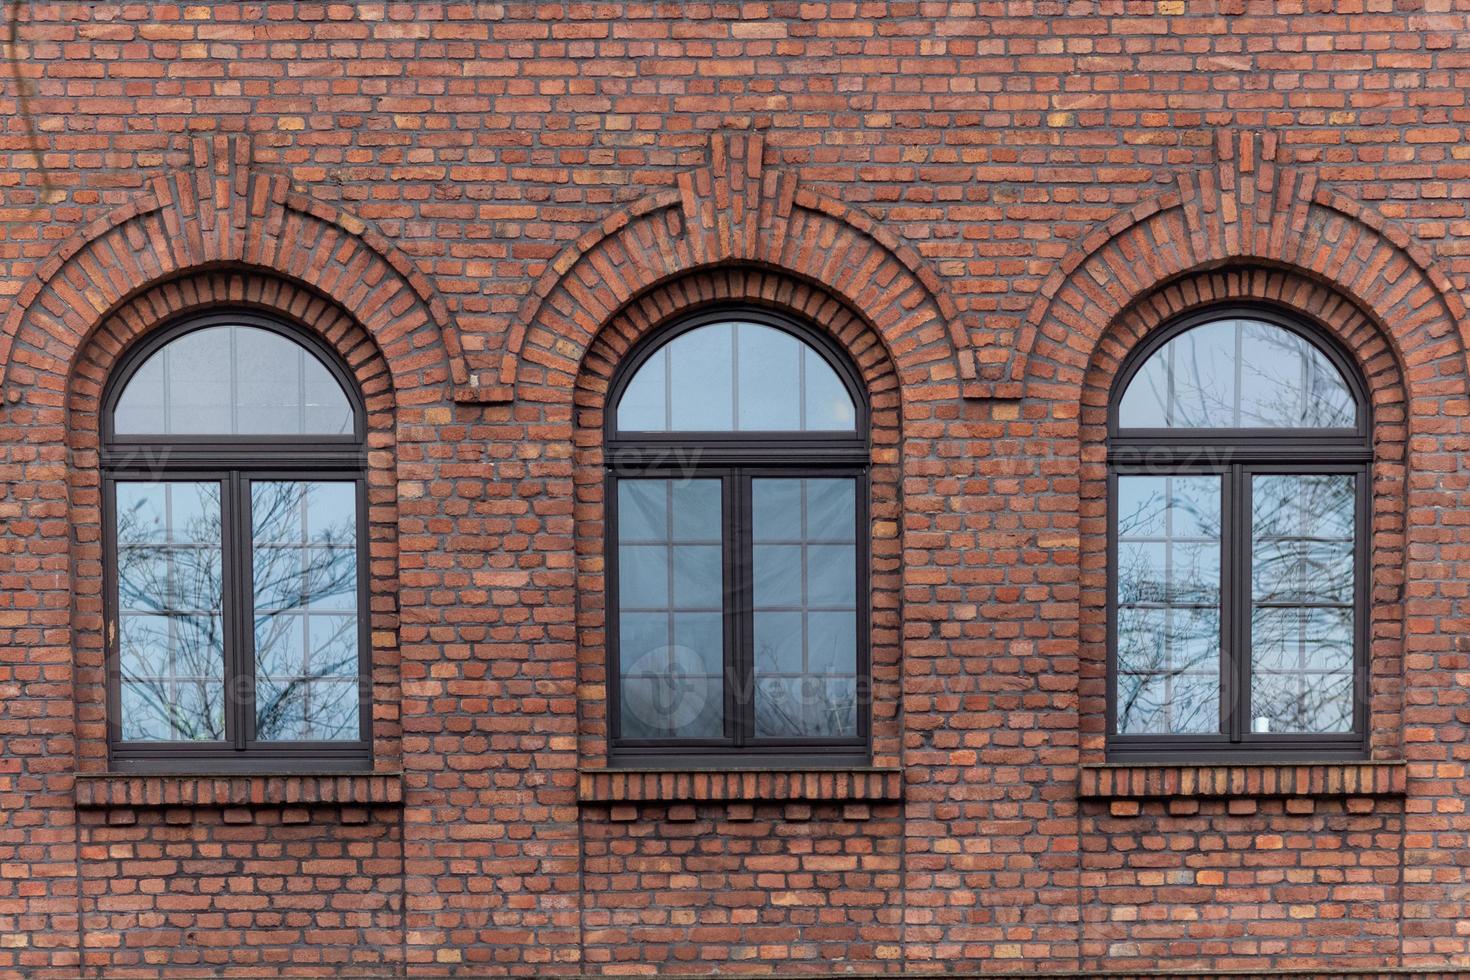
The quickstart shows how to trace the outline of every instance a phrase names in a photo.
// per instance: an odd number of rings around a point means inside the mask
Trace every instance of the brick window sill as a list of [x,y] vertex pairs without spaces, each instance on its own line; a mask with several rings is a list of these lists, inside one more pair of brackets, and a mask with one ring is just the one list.
[[583,804],[726,802],[750,803],[773,802],[851,802],[896,801],[903,799],[902,770],[895,768],[848,768],[836,769],[738,771],[734,770],[662,770],[586,769],[579,772],[579,801]]
[[1407,763],[1393,761],[1383,762],[1220,764],[1143,764],[1121,763],[1083,764],[1079,776],[1079,796],[1084,799],[1113,800],[1136,800],[1158,798],[1378,797],[1406,795]]
[[392,773],[320,774],[251,774],[247,775],[177,774],[153,775],[104,773],[76,775],[74,794],[77,808],[139,807],[221,807],[324,804],[389,806],[402,804],[402,774]]

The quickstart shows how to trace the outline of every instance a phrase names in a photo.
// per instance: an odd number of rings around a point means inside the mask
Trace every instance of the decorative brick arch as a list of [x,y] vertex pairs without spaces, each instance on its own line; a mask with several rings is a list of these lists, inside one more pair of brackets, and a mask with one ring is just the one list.
[[331,299],[363,325],[384,351],[397,388],[415,387],[427,380],[466,386],[469,376],[446,306],[408,257],[358,219],[291,190],[286,176],[251,168],[248,139],[223,136],[192,141],[192,168],[152,178],[146,191],[128,205],[79,230],[51,255],[19,294],[0,328],[0,386],[46,382],[45,377],[62,377],[95,326],[137,294],[155,284],[190,272],[220,267],[258,270],[307,287]]
[[1373,452],[1370,500],[1372,536],[1368,565],[1370,596],[1369,744],[1374,759],[1401,758],[1403,753],[1404,578],[1410,407],[1404,374],[1386,333],[1368,314],[1326,285],[1295,272],[1254,268],[1221,268],[1185,276],[1132,305],[1112,322],[1095,348],[1087,366],[1079,416],[1079,438],[1080,718],[1084,761],[1102,761],[1105,733],[1107,645],[1108,531],[1106,442],[1109,408],[1116,380],[1129,353],[1156,329],[1180,316],[1213,304],[1247,302],[1276,306],[1315,323],[1337,340],[1362,377],[1373,416]]
[[389,772],[402,765],[397,707],[401,692],[395,638],[398,628],[398,539],[397,396],[418,402],[413,392],[396,389],[389,362],[361,325],[343,309],[318,294],[270,276],[219,270],[192,274],[151,287],[128,300],[89,334],[78,353],[66,387],[65,430],[71,461],[65,472],[71,540],[72,653],[75,672],[77,770],[94,773],[106,770],[105,653],[103,602],[100,443],[102,401],[108,378],[126,350],[155,329],[188,313],[237,305],[269,311],[314,334],[339,355],[351,374],[364,404],[368,494],[368,552],[364,566],[369,576],[369,628],[373,636],[370,680],[375,711],[373,725],[374,769]]
[[1366,207],[1318,185],[1315,173],[1277,163],[1275,135],[1241,132],[1238,140],[1223,132],[1218,140],[1218,167],[1198,174],[1179,174],[1178,188],[1119,214],[1087,235],[1048,278],[1028,315],[1009,370],[1010,382],[1024,386],[1024,393],[1075,398],[1091,353],[1106,329],[1128,306],[1189,274],[1230,265],[1285,269],[1316,279],[1369,312],[1383,328],[1411,377],[1417,365],[1444,357],[1449,343],[1460,362],[1455,374],[1464,377],[1470,342],[1470,322],[1455,288],[1422,247]]
[[867,215],[799,186],[796,174],[764,169],[762,136],[716,134],[712,136],[709,166],[680,175],[678,189],[655,194],[612,216],[574,242],[550,264],[520,308],[494,378],[477,378],[482,397],[493,400],[563,401],[598,330],[636,297],[662,284],[699,271],[724,267],[773,270],[826,288],[870,322],[892,354],[908,398],[954,397],[978,382],[972,339],[945,287],[911,247],[902,244]]
[[862,382],[868,403],[872,461],[869,479],[869,517],[873,528],[870,573],[872,594],[870,663],[873,685],[872,748],[875,765],[898,765],[901,757],[899,717],[902,541],[901,474],[901,389],[897,371],[882,342],[870,325],[824,290],[788,276],[763,270],[715,269],[694,274],[648,291],[617,314],[596,336],[575,379],[574,459],[578,616],[579,757],[584,766],[607,763],[605,574],[604,493],[606,472],[603,442],[607,394],[618,365],[639,341],[668,322],[706,305],[725,302],[776,308],[825,331],[850,358]]

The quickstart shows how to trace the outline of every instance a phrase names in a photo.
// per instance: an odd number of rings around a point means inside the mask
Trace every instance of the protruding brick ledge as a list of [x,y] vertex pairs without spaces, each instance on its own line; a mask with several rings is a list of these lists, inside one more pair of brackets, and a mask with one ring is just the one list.
[[582,770],[579,775],[579,801],[585,804],[643,802],[753,802],[894,801],[903,799],[902,771],[896,768],[868,768],[860,769],[753,771]]
[[74,797],[78,808],[182,806],[204,807],[311,804],[396,805],[402,802],[402,773],[375,773],[371,774],[202,775],[77,774]]
[[1211,797],[1308,797],[1405,795],[1408,771],[1405,762],[1351,762],[1343,763],[1295,763],[1196,765],[1173,764],[1083,764],[1079,776],[1079,797],[1086,799],[1125,799]]

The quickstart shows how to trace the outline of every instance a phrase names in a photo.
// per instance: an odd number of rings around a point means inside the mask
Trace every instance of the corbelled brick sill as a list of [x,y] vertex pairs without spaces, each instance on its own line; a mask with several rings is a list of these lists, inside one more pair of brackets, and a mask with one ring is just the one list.
[[299,804],[393,805],[402,803],[402,774],[397,772],[364,774],[292,774],[206,775],[78,774],[75,783],[75,803],[80,808],[115,807],[188,806],[200,807]]
[[902,771],[896,768],[856,768],[827,770],[732,771],[636,770],[590,769],[579,773],[579,802],[586,803],[671,802],[753,802],[894,801],[903,799]]
[[1079,777],[1079,796],[1085,799],[1129,799],[1195,797],[1289,797],[1390,796],[1406,794],[1407,779],[1405,762],[1383,762],[1236,764],[1145,764],[1111,763],[1082,765]]

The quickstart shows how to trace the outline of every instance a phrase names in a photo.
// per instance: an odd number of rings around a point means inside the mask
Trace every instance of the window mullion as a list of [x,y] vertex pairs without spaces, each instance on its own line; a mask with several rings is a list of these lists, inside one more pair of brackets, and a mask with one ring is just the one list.
[[225,679],[226,737],[236,751],[244,751],[247,743],[247,706],[249,681],[245,667],[245,624],[250,620],[242,587],[242,551],[240,529],[246,521],[242,516],[243,502],[241,489],[243,482],[237,470],[224,475],[222,482],[222,599],[224,606],[226,647],[225,654]]
[[1251,568],[1250,471],[1239,463],[1230,466],[1230,527],[1227,533],[1231,548],[1229,576],[1232,635],[1230,647],[1229,703],[1231,707],[1229,730],[1232,742],[1240,743],[1250,731],[1251,613]]
[[754,733],[754,677],[751,647],[753,608],[753,548],[751,532],[750,476],[744,470],[735,469],[728,472],[725,480],[728,500],[724,556],[726,587],[724,600],[728,650],[726,658],[725,705],[732,739],[737,748],[746,745]]

